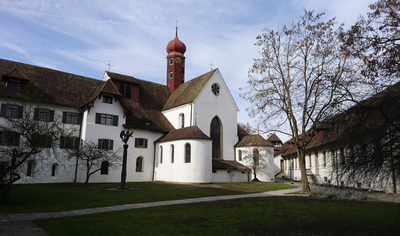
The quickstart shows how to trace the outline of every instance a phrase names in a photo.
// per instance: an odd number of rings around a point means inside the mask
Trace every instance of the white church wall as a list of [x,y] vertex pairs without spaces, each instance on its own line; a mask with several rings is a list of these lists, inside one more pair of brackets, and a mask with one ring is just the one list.
[[[212,182],[212,171],[211,150],[212,140],[195,140],[191,139],[189,140],[181,140],[159,143],[156,146],[156,181],[180,182],[187,183],[208,183]],[[188,142],[191,146],[191,158],[190,163],[185,163],[185,146]],[[174,164],[171,160],[171,145],[174,144]],[[163,146],[163,160],[160,164],[160,146]]]
[[[275,168],[273,150],[275,148],[268,146],[262,146],[256,147],[252,146],[250,147],[238,147],[235,149],[236,153],[236,160],[240,163],[250,168],[253,166],[253,160],[251,157],[254,148],[258,149],[260,157],[260,161],[259,169],[256,174],[258,179],[263,182],[275,182]],[[242,153],[242,160],[239,159],[239,151],[243,152]],[[253,173],[251,173],[251,179],[255,178],[254,177]]]
[[[230,179],[228,175],[227,170],[213,170],[212,177],[212,182],[215,183],[221,183],[230,182]],[[244,172],[235,170],[233,175],[232,182],[249,182],[250,179],[247,172]]]
[[169,121],[174,127],[176,129],[182,128],[182,122],[180,116],[182,113],[184,116],[184,127],[188,127],[193,125],[191,122],[191,118],[192,116],[191,111],[192,113],[192,108],[191,104],[187,104],[174,108],[162,112]]
[[[234,145],[238,142],[237,133],[237,115],[238,109],[223,79],[218,70],[217,70],[208,82],[194,102],[194,112],[193,116],[194,122],[206,135],[210,136],[210,127],[212,119],[217,115],[221,122],[221,131],[223,135],[222,140],[222,159],[227,160],[234,160]],[[211,87],[214,83],[218,84],[220,88],[220,92],[217,96],[212,93]]]
[[[51,150],[50,148],[45,148],[42,153],[45,158],[41,161],[37,161],[33,167],[31,176],[26,176],[28,165],[27,161],[15,172],[21,175],[21,179],[16,182],[17,184],[30,183],[50,183],[73,182],[75,175],[75,160],[66,160],[65,156],[67,155],[60,147],[59,141],[51,143],[57,153],[57,158]],[[78,109],[67,107],[45,104],[22,102],[18,100],[10,99],[1,99],[0,104],[9,104],[23,106],[23,110],[38,108],[53,110],[55,119],[57,118],[62,119],[63,112],[68,112],[79,113]],[[79,138],[80,125],[64,124],[65,129],[74,130],[75,132],[74,136]],[[0,117],[0,123],[5,124],[6,120],[2,117]],[[53,176],[52,169],[53,164],[55,167],[55,171]],[[2,145],[1,148],[12,148],[12,146],[8,147]],[[25,142],[21,136],[20,143]],[[33,120],[33,113],[31,117]]]

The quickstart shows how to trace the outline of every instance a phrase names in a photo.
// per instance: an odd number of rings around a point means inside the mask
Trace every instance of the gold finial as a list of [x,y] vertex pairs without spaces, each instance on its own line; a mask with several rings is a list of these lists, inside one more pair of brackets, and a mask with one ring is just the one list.
[[178,25],[178,20],[176,20],[176,35],[177,37]]

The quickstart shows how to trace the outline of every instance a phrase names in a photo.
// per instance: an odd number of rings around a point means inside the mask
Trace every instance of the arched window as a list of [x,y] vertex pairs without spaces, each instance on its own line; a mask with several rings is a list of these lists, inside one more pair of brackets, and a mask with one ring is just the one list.
[[171,163],[174,163],[174,145],[171,145]]
[[101,164],[101,175],[108,175],[109,163],[108,161],[103,161]]
[[131,99],[131,89],[129,85],[126,87],[126,91],[125,98],[127,99]]
[[185,163],[190,163],[191,161],[191,146],[188,142],[185,146]]
[[221,157],[221,127],[219,119],[216,117],[214,117],[211,123],[210,128],[210,135],[213,142],[212,143],[212,158],[215,159],[220,159]]
[[59,164],[55,163],[53,165],[52,163],[51,176],[54,177],[55,177],[57,173],[57,169],[58,165]]
[[137,157],[136,162],[136,172],[143,172],[143,158],[141,157]]
[[179,115],[179,125],[178,123],[179,128],[184,128],[184,114],[182,113],[180,114]]
[[125,92],[124,86],[122,83],[119,87],[119,91],[124,99],[124,93],[125,95],[124,90]]
[[169,79],[172,79],[173,77],[173,72],[171,70],[169,73]]
[[238,158],[240,162],[241,160],[242,162],[242,152],[240,149],[238,152],[239,156]]
[[163,148],[164,147],[160,146],[160,164],[162,164],[163,160]]
[[253,156],[254,164],[258,166],[259,164],[259,150],[256,148],[254,148],[253,151]]
[[170,65],[173,65],[174,61],[173,57],[170,57],[169,62]]

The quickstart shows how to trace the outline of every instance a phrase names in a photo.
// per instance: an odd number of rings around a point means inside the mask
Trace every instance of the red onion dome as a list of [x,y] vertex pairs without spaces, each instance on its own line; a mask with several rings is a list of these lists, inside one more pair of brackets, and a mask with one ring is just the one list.
[[167,53],[170,54],[184,54],[186,50],[186,47],[184,43],[180,41],[177,35],[177,33],[175,37],[175,38],[169,42],[166,48]]

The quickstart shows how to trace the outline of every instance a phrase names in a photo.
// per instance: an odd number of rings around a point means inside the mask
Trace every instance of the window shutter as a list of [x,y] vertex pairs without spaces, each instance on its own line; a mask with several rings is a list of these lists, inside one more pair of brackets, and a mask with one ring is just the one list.
[[50,110],[49,122],[53,122],[54,120],[54,110]]
[[35,108],[34,111],[34,120],[39,120],[39,108]]
[[1,104],[1,116],[5,117],[6,115],[6,110],[7,104]]
[[19,146],[20,144],[20,134],[16,133],[15,132],[14,142],[14,146]]
[[80,144],[80,139],[78,138],[74,138],[74,149],[77,149],[78,151]]
[[81,125],[82,123],[83,114],[79,113],[78,112],[77,117],[76,124]]
[[18,118],[22,118],[23,116],[23,106],[18,106],[18,112],[17,116]]
[[113,150],[113,140],[109,140],[110,144],[110,150]]
[[52,136],[46,136],[46,140],[45,138],[46,142],[46,148],[51,148],[52,140]]
[[144,141],[144,148],[148,148],[147,147],[148,140],[146,138]]
[[102,139],[98,139],[98,149],[102,149]]
[[138,147],[138,138],[135,138],[135,147]]
[[65,138],[63,137],[61,137],[60,142],[60,149],[64,149],[65,145]]
[[67,112],[63,112],[62,121],[62,123],[66,123],[67,119]]
[[118,126],[118,115],[113,115],[113,126]]
[[101,124],[101,113],[96,113],[95,123],[97,124]]
[[0,145],[2,145],[2,142],[3,132],[0,132]]

